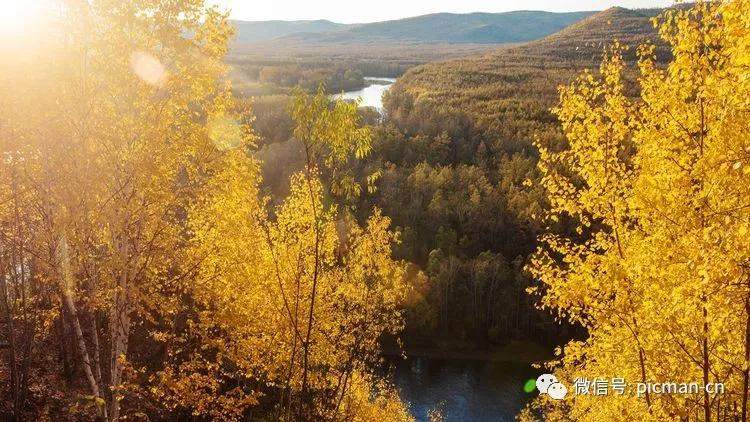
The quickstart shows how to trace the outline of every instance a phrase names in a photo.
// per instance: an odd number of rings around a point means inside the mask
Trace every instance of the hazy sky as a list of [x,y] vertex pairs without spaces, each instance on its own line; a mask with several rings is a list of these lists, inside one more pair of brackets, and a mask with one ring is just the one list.
[[368,1],[358,0],[208,0],[213,3],[232,10],[232,18],[243,20],[272,20],[328,19],[336,22],[347,23],[369,22],[401,18],[437,12],[467,13],[472,12],[500,12],[516,10],[576,11],[602,10],[612,6],[632,8],[654,7],[671,5],[673,1],[657,0],[621,0],[617,1],[597,0],[580,0],[576,1],[566,0],[372,0]]

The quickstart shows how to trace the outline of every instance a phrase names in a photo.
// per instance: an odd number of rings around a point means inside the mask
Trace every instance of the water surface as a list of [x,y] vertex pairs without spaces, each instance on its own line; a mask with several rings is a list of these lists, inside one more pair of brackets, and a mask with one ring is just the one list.
[[365,77],[365,83],[369,85],[360,90],[345,92],[341,94],[336,94],[332,96],[334,99],[349,100],[353,100],[360,99],[360,106],[366,106],[373,107],[382,112],[383,107],[382,96],[391,86],[396,80],[392,78],[374,77]]
[[394,382],[402,399],[409,404],[410,411],[419,422],[428,421],[428,412],[432,409],[441,409],[446,421],[453,422],[483,422],[514,421],[517,414],[536,393],[525,393],[523,389],[525,381],[538,376],[538,371],[523,363],[500,362],[454,359],[441,359],[418,357],[410,357],[405,360],[399,359],[391,362]]

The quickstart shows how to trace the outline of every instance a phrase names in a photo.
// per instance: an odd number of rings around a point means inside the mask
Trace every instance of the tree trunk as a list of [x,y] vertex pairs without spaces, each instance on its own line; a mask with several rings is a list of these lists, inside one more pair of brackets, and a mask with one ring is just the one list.
[[94,372],[95,378],[98,384],[102,385],[101,358],[99,335],[99,333],[97,321],[96,314],[91,314],[91,325],[93,348]]
[[744,355],[743,380],[743,385],[741,415],[741,422],[747,422],[748,402],[748,397],[750,386],[750,368],[747,367],[750,362],[750,292],[748,292],[748,296],[745,300],[746,326],[745,334]]
[[7,341],[8,355],[8,365],[10,372],[10,387],[13,400],[13,406],[14,418],[18,418],[20,405],[19,401],[20,385],[17,367],[16,345],[15,336],[15,330],[12,311],[8,300],[6,276],[4,273],[0,275],[0,294],[2,297],[2,314],[0,314],[0,322],[4,323],[5,327],[5,333]]
[[306,332],[305,338],[302,344],[303,350],[302,379],[302,399],[301,404],[306,402],[309,398],[308,386],[309,354],[311,345],[315,314],[314,313],[317,290],[317,286],[320,268],[320,228],[318,218],[318,213],[316,203],[316,198],[313,189],[312,179],[313,163],[312,157],[308,147],[306,147],[306,169],[305,174],[309,192],[311,203],[313,222],[315,230],[314,259],[314,263],[310,302]]
[[99,408],[100,416],[106,416],[106,410],[100,404],[101,397],[99,386],[93,374],[91,361],[81,327],[75,303],[72,298],[73,283],[67,239],[64,235],[59,238],[57,249],[57,257],[60,274],[61,294],[63,300],[63,304],[67,309],[77,342],[78,349],[82,359],[84,372],[88,381],[92,394],[97,402],[97,407]]
[[702,341],[703,367],[703,383],[704,387],[703,398],[704,417],[706,422],[710,422],[711,416],[710,398],[707,390],[705,387],[709,381],[709,374],[710,366],[708,352],[708,333],[707,310],[705,306],[703,308],[703,337]]
[[128,340],[130,328],[130,307],[128,295],[128,278],[127,270],[124,269],[118,281],[118,285],[114,295],[113,302],[110,312],[109,321],[111,345],[110,364],[110,380],[111,396],[109,404],[109,421],[116,421],[119,419],[121,392],[119,391],[122,381],[122,374],[124,367],[124,360],[127,352]]
[[65,320],[66,316],[66,311],[64,306],[60,311],[60,315],[57,319],[56,323],[58,335],[58,343],[60,358],[63,365],[63,372],[66,384],[69,386],[73,379],[72,366],[70,360],[70,355],[68,346],[69,342],[68,326]]

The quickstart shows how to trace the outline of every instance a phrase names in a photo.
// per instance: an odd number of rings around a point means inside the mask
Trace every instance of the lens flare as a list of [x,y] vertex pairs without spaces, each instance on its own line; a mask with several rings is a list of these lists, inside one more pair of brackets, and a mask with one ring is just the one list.
[[131,56],[130,60],[132,69],[137,76],[145,82],[156,87],[161,87],[166,83],[167,77],[167,73],[166,69],[159,60],[149,53],[141,52],[134,52]]

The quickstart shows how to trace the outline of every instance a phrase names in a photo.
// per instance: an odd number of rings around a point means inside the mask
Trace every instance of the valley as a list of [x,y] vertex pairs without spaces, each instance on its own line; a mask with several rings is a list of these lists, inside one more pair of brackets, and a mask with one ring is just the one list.
[[[374,207],[382,210],[401,234],[401,242],[395,249],[396,256],[411,263],[413,291],[408,299],[403,349],[408,354],[428,351],[425,355],[411,354],[410,363],[393,365],[397,384],[414,404],[418,420],[426,420],[426,409],[436,405],[451,392],[479,402],[469,405],[450,400],[445,410],[452,420],[510,420],[530,397],[522,393],[509,398],[505,406],[489,405],[486,388],[505,390],[526,381],[496,373],[483,358],[468,364],[465,358],[483,351],[486,356],[499,355],[505,372],[524,374],[527,379],[535,373],[527,360],[502,352],[511,344],[521,344],[512,352],[547,360],[546,353],[532,353],[583,335],[580,326],[555,322],[550,315],[535,308],[535,298],[525,292],[534,283],[524,270],[536,245],[535,239],[543,229],[536,217],[547,206],[538,185],[536,141],[555,146],[565,139],[551,111],[558,98],[557,87],[571,82],[582,71],[597,66],[607,46],[616,40],[633,47],[657,37],[650,19],[661,11],[614,8],[591,15],[556,33],[523,44],[489,45],[462,58],[434,57],[421,63],[399,62],[403,67],[375,74],[398,76],[386,85],[374,85],[333,98],[352,99],[366,93],[360,114],[374,132],[373,154],[348,170],[356,179],[376,171],[380,175],[374,192],[364,194],[354,201],[355,209],[363,215]],[[268,164],[264,179],[273,195],[283,196],[287,192],[284,181],[303,164],[290,132],[279,136],[279,126],[262,114],[257,117],[256,128],[273,127],[273,134],[259,131],[263,145],[259,154]],[[428,51],[436,45],[424,42],[414,48]],[[368,66],[341,52],[353,66]],[[367,51],[366,61],[381,53],[377,48]],[[427,375],[415,369],[415,365],[427,365]],[[482,384],[464,381],[482,376]],[[265,109],[263,95],[254,100]],[[411,56],[400,49],[400,61]],[[297,57],[297,63],[305,63],[306,57]],[[434,355],[451,357],[434,360]]]
[[568,2],[445,0],[371,3],[214,0],[30,0],[0,5],[0,311],[0,420],[308,422],[639,421],[745,422],[750,416],[750,69],[750,0],[669,4],[660,0]]

